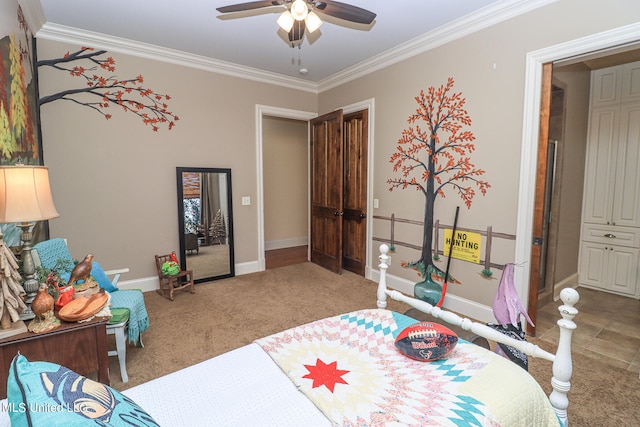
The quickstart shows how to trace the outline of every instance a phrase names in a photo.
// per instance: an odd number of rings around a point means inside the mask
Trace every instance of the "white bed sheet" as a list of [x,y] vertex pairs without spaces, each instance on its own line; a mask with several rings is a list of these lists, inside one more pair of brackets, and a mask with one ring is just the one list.
[[[217,426],[254,427],[258,425],[266,427],[301,426],[316,427],[331,426],[329,420],[295,386],[259,345],[254,343],[221,355],[129,389],[122,392],[143,408],[163,427]],[[0,401],[0,427],[10,427],[10,420],[7,411],[7,399]]]
[[8,403],[7,399],[2,399],[4,400],[0,400],[0,427],[10,427],[11,425],[9,416],[7,412]]
[[163,427],[200,426],[297,426],[331,426],[329,420],[295,386],[259,345],[253,343],[122,392],[141,406]]

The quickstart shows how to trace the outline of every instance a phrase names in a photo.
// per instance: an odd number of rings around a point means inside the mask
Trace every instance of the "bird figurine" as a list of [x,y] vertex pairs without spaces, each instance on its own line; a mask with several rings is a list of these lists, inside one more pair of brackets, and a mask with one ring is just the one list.
[[54,299],[48,292],[49,285],[45,284],[41,284],[39,287],[38,292],[31,304],[31,309],[35,316],[28,326],[28,330],[35,333],[45,332],[56,328],[60,325],[60,321],[54,316]]
[[42,283],[39,287],[38,292],[31,304],[31,309],[38,319],[44,319],[47,312],[53,310],[54,304],[54,300],[52,296],[48,293],[48,285]]
[[68,281],[68,285],[71,286],[75,284],[78,280],[82,280],[86,281],[89,277],[91,275],[93,255],[91,254],[87,254],[83,261],[79,262],[74,268],[71,273]]

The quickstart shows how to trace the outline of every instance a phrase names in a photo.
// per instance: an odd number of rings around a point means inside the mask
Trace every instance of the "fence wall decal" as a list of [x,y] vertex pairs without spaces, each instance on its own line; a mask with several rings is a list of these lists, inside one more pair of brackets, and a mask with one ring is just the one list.
[[[512,234],[494,232],[490,224],[486,230],[480,230],[461,227],[457,227],[457,231],[463,231],[477,233],[485,237],[485,247],[483,264],[484,266],[483,274],[489,277],[491,268],[502,270],[504,269],[504,264],[499,264],[491,262],[491,247],[495,238],[510,240],[515,240],[516,236]],[[398,218],[392,213],[390,217],[377,215],[373,215],[373,219],[388,221],[390,222],[390,239],[375,237],[372,240],[389,244],[393,250],[396,246],[400,246],[421,251],[423,247],[414,244],[395,240],[395,223],[403,223],[420,226],[424,226],[422,221]],[[435,255],[442,255],[445,253],[438,246],[440,230],[453,227],[449,225],[441,224],[439,220],[434,221],[434,239]]]

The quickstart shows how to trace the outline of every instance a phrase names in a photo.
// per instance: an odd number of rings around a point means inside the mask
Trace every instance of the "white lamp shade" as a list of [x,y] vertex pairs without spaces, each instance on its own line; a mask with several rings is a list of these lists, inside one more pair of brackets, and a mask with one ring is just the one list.
[[295,0],[291,6],[291,14],[295,20],[299,20],[300,21],[305,19],[308,13],[307,3],[303,0]]
[[277,24],[285,31],[288,33],[292,28],[295,21],[293,17],[289,11],[288,10],[284,12],[283,12],[277,20]]
[[30,222],[51,219],[59,216],[53,202],[49,181],[48,168],[43,166],[17,165],[19,166],[0,166],[0,223]]
[[322,25],[322,21],[321,20],[315,12],[311,11],[310,11],[305,19],[306,29],[307,29],[309,33],[313,33],[315,31]]

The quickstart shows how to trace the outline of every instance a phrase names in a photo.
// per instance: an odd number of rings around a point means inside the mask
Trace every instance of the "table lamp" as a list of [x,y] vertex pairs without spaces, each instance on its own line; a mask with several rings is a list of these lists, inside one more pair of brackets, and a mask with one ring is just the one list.
[[38,291],[39,283],[35,276],[36,269],[31,252],[32,228],[36,221],[48,220],[59,216],[53,202],[49,181],[48,168],[43,166],[17,164],[13,166],[0,166],[0,223],[18,223],[17,225],[22,231],[21,239],[23,243],[21,257],[23,264],[24,289],[27,295],[26,303],[28,308],[19,317],[24,320],[32,319],[34,315],[29,306]]

